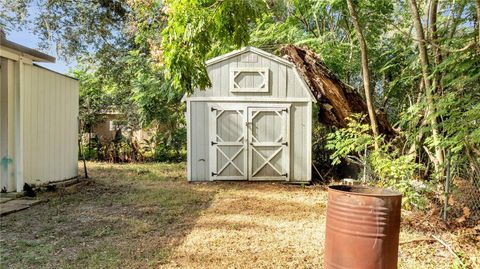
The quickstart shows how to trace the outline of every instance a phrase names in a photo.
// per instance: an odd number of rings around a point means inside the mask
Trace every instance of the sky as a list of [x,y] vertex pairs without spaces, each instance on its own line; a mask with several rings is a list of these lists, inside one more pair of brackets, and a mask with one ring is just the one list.
[[[67,63],[61,60],[58,56],[54,47],[48,51],[40,50],[38,44],[39,46],[40,40],[33,33],[29,28],[33,27],[23,27],[22,26],[23,30],[11,30],[6,32],[6,38],[11,41],[30,48],[35,49],[47,54],[56,58],[56,63],[35,63],[37,64],[54,71],[64,74],[66,74],[70,68],[76,66],[76,62]],[[33,21],[39,14],[39,8],[37,2],[33,2],[28,6],[27,19]]]
[[[57,54],[54,46],[48,51],[43,50],[39,48],[40,39],[28,28],[33,28],[29,25],[20,30],[14,30],[12,29],[6,33],[6,38],[11,41],[30,48],[35,49],[47,54],[56,58],[56,63],[35,63],[44,67],[57,72],[64,74],[68,73],[68,70],[76,66],[78,64],[74,61],[68,63],[62,60]],[[35,21],[35,18],[39,15],[40,9],[38,2],[34,2],[29,4],[28,8],[27,17],[27,21]]]
[[40,41],[33,33],[27,30],[19,31],[12,31],[6,33],[7,39],[11,41],[33,49],[36,49],[47,54],[52,56],[56,58],[56,63],[35,63],[37,64],[54,71],[64,74],[66,74],[70,68],[76,66],[76,62],[67,63],[63,61],[58,57],[54,48],[49,51],[44,51],[40,50],[38,45]]

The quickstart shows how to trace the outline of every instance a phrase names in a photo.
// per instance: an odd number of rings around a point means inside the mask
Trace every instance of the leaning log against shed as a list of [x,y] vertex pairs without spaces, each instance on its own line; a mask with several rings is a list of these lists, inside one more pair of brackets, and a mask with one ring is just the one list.
[[[306,48],[302,48],[292,45],[287,45],[282,48],[282,52],[288,60],[295,64],[296,67],[310,88],[317,100],[320,108],[319,115],[319,121],[327,125],[331,125],[342,128],[347,126],[346,118],[353,113],[360,113],[368,115],[367,106],[362,96],[352,87],[341,81],[324,63],[316,53]],[[395,133],[384,113],[377,111],[376,114],[380,132],[388,137],[392,137]]]

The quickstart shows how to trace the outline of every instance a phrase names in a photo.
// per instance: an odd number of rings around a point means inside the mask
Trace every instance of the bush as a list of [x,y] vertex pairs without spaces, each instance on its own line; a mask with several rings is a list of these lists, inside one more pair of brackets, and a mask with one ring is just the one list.
[[144,146],[142,149],[145,154],[145,156],[149,156],[152,160],[160,162],[181,162],[186,161],[186,128],[178,128],[171,132],[158,133],[149,140],[144,142]]
[[[333,165],[340,164],[344,159],[352,160],[358,164],[365,165],[369,175],[370,180],[366,183],[382,187],[393,188],[401,192],[404,196],[402,203],[405,208],[423,208],[427,203],[426,196],[430,190],[429,185],[414,177],[416,173],[424,170],[424,166],[415,162],[415,157],[408,155],[402,155],[398,149],[390,143],[386,142],[382,137],[378,137],[378,149],[374,148],[375,139],[370,133],[369,125],[364,123],[366,119],[364,115],[355,114],[348,118],[348,124],[346,128],[343,128],[331,133],[327,137],[327,149],[334,150],[330,157]],[[363,153],[365,149],[369,149],[369,153],[366,157]]]

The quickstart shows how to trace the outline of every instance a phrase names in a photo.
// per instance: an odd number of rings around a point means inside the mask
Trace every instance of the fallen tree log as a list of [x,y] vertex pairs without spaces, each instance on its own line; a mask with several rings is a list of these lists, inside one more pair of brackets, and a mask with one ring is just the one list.
[[[285,58],[294,63],[297,69],[308,85],[318,102],[319,108],[319,121],[327,125],[331,125],[342,128],[347,126],[346,118],[354,113],[360,113],[368,115],[367,106],[362,96],[352,87],[341,81],[324,63],[316,53],[306,48],[302,48],[292,45],[286,45],[281,50]],[[377,120],[380,133],[392,138],[395,133],[386,116],[383,112],[376,111]]]

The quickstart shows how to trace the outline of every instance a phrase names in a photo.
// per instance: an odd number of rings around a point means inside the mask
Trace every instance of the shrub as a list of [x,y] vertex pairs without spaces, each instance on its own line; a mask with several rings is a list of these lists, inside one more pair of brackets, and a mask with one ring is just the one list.
[[[375,138],[371,135],[369,125],[364,123],[366,119],[364,115],[355,114],[348,118],[348,124],[346,128],[339,129],[327,136],[327,149],[334,150],[330,157],[333,165],[338,164],[345,159],[352,160],[357,163],[366,166],[370,180],[366,183],[382,187],[393,188],[401,192],[404,196],[402,203],[405,208],[423,208],[426,204],[426,195],[429,190],[428,184],[422,182],[415,178],[415,173],[424,169],[423,165],[419,164],[415,162],[415,157],[408,155],[402,155],[398,149],[390,143],[386,142],[382,137],[377,137],[379,146],[377,150],[374,147]],[[367,157],[363,153],[366,149],[370,150]]]

